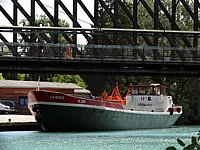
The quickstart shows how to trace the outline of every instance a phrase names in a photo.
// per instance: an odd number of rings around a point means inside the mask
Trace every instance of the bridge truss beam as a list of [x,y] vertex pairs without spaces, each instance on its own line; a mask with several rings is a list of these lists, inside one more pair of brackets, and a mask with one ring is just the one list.
[[[153,54],[149,56],[140,49],[135,48],[131,53],[133,58],[139,59],[143,61],[148,60],[150,56],[155,61],[158,61],[164,57],[163,52],[156,48],[152,47],[171,47],[171,50],[166,51],[170,54],[170,59],[176,59],[186,63],[188,59],[194,62],[199,62],[200,52],[198,51],[199,43],[199,35],[198,31],[200,27],[199,16],[199,12],[200,4],[199,0],[190,1],[182,0],[174,0],[170,2],[165,2],[160,0],[156,0],[152,2],[148,2],[144,0],[133,0],[128,2],[123,0],[112,0],[108,1],[102,0],[94,0],[93,3],[94,6],[92,12],[82,0],[71,0],[73,4],[73,8],[71,12],[69,6],[65,5],[65,0],[53,0],[54,4],[51,8],[53,11],[50,10],[48,5],[42,2],[42,0],[31,0],[30,3],[31,8],[29,12],[23,7],[19,0],[12,0],[12,7],[13,13],[11,16],[1,3],[0,6],[0,13],[9,21],[13,28],[7,29],[3,27],[0,27],[0,39],[8,49],[12,52],[12,56],[19,58],[20,57],[36,57],[34,53],[38,52],[38,46],[31,46],[26,56],[22,55],[19,45],[15,44],[9,44],[10,42],[4,35],[5,32],[12,32],[12,43],[18,43],[18,37],[22,38],[24,43],[36,43],[38,36],[45,42],[40,44],[43,46],[39,48],[41,51],[44,46],[43,44],[53,43],[51,44],[59,44],[59,35],[61,35],[65,42],[71,45],[77,45],[77,35],[81,33],[87,41],[88,44],[99,45],[147,46]],[[36,6],[40,8],[49,19],[55,28],[48,29],[40,28],[40,25],[36,23]],[[90,24],[93,28],[90,30],[80,30],[77,28],[82,28],[81,23],[82,17],[78,16],[78,12],[81,8],[90,20]],[[58,22],[62,10],[62,15],[64,15],[71,20],[73,29],[65,30],[61,30]],[[29,23],[30,27],[28,28],[17,28],[19,25],[18,15],[19,11]],[[125,55],[125,53],[120,50],[111,48],[112,56],[117,57],[120,55]],[[61,50],[53,46],[51,49],[54,57],[60,57]],[[73,57],[80,56],[81,52],[77,46],[73,46]],[[101,49],[94,48],[92,51],[97,57],[102,55]],[[179,21],[183,18],[187,18],[188,23]],[[108,28],[106,27],[113,28],[113,30],[101,30]],[[184,13],[180,13],[180,10],[184,10]],[[146,20],[145,21],[144,16],[148,16]],[[187,53],[183,50],[187,48]],[[51,37],[48,33],[52,33]],[[146,33],[145,30],[149,30]]]

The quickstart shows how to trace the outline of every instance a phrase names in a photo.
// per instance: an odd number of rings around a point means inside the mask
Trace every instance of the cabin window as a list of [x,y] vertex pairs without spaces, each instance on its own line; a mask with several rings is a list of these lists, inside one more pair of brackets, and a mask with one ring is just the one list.
[[151,86],[147,88],[147,95],[155,95],[156,94],[155,89],[155,88]]
[[138,95],[138,89],[134,87],[132,87],[131,90],[131,94],[136,95]]
[[152,92],[152,91],[151,87],[146,87],[146,95],[150,95]]
[[136,95],[158,95],[165,94],[166,91],[165,87],[158,85],[145,86],[135,85],[137,86],[132,86],[131,89],[131,94]]
[[146,94],[145,89],[145,87],[139,87],[139,94],[141,95],[145,95]]
[[154,87],[155,96],[156,95],[160,95],[160,87],[156,86],[158,87]]

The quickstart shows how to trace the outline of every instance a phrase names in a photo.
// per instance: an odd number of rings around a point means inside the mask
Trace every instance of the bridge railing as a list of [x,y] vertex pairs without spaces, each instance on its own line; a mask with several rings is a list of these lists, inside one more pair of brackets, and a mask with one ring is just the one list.
[[[173,62],[200,62],[200,48],[184,47],[170,47],[148,46],[140,46],[118,45],[85,45],[63,44],[56,44],[48,43],[44,44],[40,43],[9,43],[2,42],[0,45],[0,60],[2,57],[27,58],[31,58],[56,59],[65,60],[69,59],[78,60],[85,61],[83,60],[105,61],[109,60],[110,61],[152,61]],[[14,49],[10,50],[10,48],[11,47]]]

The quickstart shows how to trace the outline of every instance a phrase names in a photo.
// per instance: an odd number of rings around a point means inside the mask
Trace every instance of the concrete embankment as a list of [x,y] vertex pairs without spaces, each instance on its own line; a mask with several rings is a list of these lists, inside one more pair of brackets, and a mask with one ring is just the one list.
[[40,130],[40,129],[37,123],[32,115],[11,115],[5,114],[7,115],[0,115],[0,131],[25,131]]

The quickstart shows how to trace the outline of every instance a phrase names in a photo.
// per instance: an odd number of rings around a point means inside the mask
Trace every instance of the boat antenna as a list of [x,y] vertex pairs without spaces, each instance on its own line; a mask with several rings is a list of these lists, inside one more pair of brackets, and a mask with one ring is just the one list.
[[37,89],[39,92],[40,88],[40,76],[38,78]]

